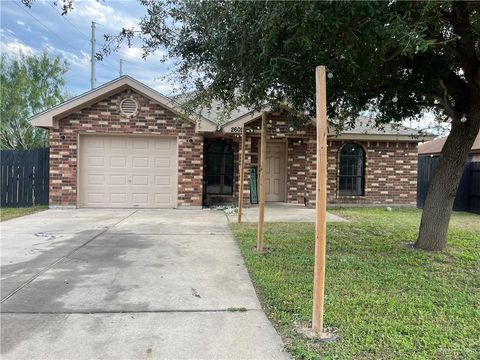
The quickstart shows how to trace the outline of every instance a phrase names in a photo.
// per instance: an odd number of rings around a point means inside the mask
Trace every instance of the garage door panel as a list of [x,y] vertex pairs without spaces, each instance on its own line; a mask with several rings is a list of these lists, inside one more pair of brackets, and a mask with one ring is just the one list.
[[119,205],[124,205],[128,203],[127,198],[128,198],[128,194],[126,193],[111,193],[110,196],[110,201],[112,204]]
[[138,139],[133,139],[133,150],[136,151],[144,151],[148,150],[149,146],[149,139],[144,138]]
[[94,167],[104,167],[105,165],[105,159],[104,157],[96,156],[87,156],[86,159],[87,166]]
[[156,175],[155,178],[155,185],[157,186],[161,186],[172,185],[171,182],[172,178],[169,176]]
[[120,150],[127,149],[128,145],[128,139],[123,137],[116,137],[118,138],[113,138],[111,141],[111,149],[114,150]]
[[137,168],[148,168],[149,166],[149,157],[133,157],[132,162],[132,167]]
[[105,148],[105,142],[103,138],[97,137],[92,137],[88,138],[85,144],[91,149],[96,149],[96,150]]
[[132,186],[135,186],[139,185],[141,186],[145,185],[149,185],[149,176],[147,175],[136,175],[132,176]]
[[89,192],[87,195],[87,201],[92,204],[104,204],[105,202],[105,193],[103,193]]
[[177,176],[177,146],[176,139],[172,138],[139,137],[131,136],[92,136],[81,136],[80,152],[80,172],[79,176],[80,206],[103,207],[148,207],[171,208],[176,206]]
[[172,162],[167,158],[161,158],[157,157],[156,159],[155,157],[155,166],[156,168],[171,169],[172,167]]
[[105,180],[105,175],[101,174],[89,174],[87,178],[87,184],[90,185],[106,185]]
[[127,185],[127,176],[125,175],[110,175],[110,185],[114,185],[112,186],[119,185]]
[[162,194],[158,193],[156,194],[155,195],[155,204],[158,206],[162,206],[162,205],[171,203],[172,199],[172,195],[170,194]]
[[110,166],[116,168],[126,168],[127,166],[127,158],[126,156],[118,157],[120,156],[116,156],[114,157],[110,157]]

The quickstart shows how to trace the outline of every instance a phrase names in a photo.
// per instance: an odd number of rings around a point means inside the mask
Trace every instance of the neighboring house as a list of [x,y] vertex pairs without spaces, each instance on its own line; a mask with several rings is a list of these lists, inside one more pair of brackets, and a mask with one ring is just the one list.
[[[445,143],[447,136],[440,138],[418,145],[418,156],[427,156],[434,157],[439,156]],[[480,132],[476,138],[472,147],[469,153],[468,161],[480,161]]]
[[[239,147],[242,129],[246,126],[246,160],[244,202],[248,206],[255,195],[256,178],[251,177],[258,161],[261,113],[239,108],[231,113],[231,120],[217,123],[216,107],[211,110],[185,118],[179,104],[128,76],[124,76],[32,117],[32,125],[50,129],[50,207],[137,207],[160,208],[191,207],[222,203],[237,203],[239,182]],[[412,129],[387,127],[382,131],[365,126],[366,119],[359,119],[358,127],[328,137],[328,198],[330,203],[355,204],[394,204],[414,205],[416,198],[418,132]],[[267,200],[311,205],[315,204],[315,122],[296,127],[291,125],[288,109],[269,113],[267,155]]]
[[[471,149],[461,178],[459,184],[453,206],[453,210],[458,211],[467,211],[480,213],[480,132],[477,136]],[[417,181],[417,208],[423,208],[427,195],[429,186],[440,160],[439,156],[446,141],[447,137],[443,137],[419,145],[418,156],[419,154],[419,161]]]

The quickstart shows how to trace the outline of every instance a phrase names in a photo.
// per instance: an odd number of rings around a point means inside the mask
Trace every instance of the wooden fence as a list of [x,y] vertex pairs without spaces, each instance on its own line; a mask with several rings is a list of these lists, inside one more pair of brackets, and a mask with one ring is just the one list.
[[0,192],[0,199],[1,207],[17,207],[37,205],[48,205],[49,191],[49,147],[29,150],[2,150],[0,154],[1,177]]
[[[453,206],[453,210],[458,211],[467,211],[476,213],[480,213],[480,162],[468,162],[465,166]],[[420,156],[418,162],[417,185],[417,208],[423,208],[426,198],[429,185],[434,172],[438,165],[439,157]]]

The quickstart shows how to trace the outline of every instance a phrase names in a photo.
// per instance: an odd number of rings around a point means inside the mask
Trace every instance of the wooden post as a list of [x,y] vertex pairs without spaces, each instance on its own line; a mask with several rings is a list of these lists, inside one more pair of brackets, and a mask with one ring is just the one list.
[[259,169],[259,216],[258,223],[257,246],[257,252],[263,252],[264,240],[264,222],[265,204],[266,188],[265,184],[266,180],[266,172],[267,142],[266,144],[267,136],[267,112],[262,112],[261,135],[261,139]]
[[242,222],[243,201],[244,183],[245,160],[245,155],[246,133],[246,129],[244,125],[242,133],[241,148],[240,166],[239,183],[239,188],[238,211],[238,223]]
[[326,189],[327,183],[327,134],[326,91],[326,71],[324,66],[316,66],[316,133],[317,137],[316,150],[316,225],[315,252],[314,278],[313,299],[312,330],[318,333],[323,332],[324,298],[326,250],[326,235],[327,193]]

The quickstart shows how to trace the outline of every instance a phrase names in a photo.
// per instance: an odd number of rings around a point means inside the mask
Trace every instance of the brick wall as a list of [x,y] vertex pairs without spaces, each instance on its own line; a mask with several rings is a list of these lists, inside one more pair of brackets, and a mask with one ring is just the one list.
[[[178,206],[202,206],[203,170],[203,137],[195,132],[195,124],[177,118],[175,114],[155,102],[127,89],[59,120],[57,128],[51,130],[50,151],[50,205],[71,206],[77,206],[77,164],[78,134],[100,133],[105,134],[126,134],[175,136],[178,140]],[[121,114],[118,107],[120,102],[125,96],[130,96],[136,99],[139,105],[139,112],[132,118],[127,118]]]
[[[376,204],[415,205],[416,201],[417,151],[417,144],[416,140],[408,141],[350,141],[328,140],[328,173],[327,190],[329,203],[350,204]],[[315,127],[311,125],[292,125],[288,113],[283,112],[270,115],[267,125],[267,141],[286,139],[287,147],[287,202],[301,204],[305,201],[309,207],[315,206],[316,154],[316,136]],[[342,146],[349,142],[353,142],[362,146],[365,152],[365,191],[364,196],[340,196],[338,192],[338,172],[339,152]],[[246,127],[252,131],[248,133],[247,158],[247,168],[251,165],[258,165],[258,148],[260,132],[260,119],[250,124]],[[249,193],[244,195],[245,204],[249,204]],[[246,180],[245,187],[249,189],[250,183]]]
[[[59,120],[57,129],[51,129],[50,154],[50,205],[77,206],[77,164],[78,134],[98,133],[107,134],[145,134],[173,136],[178,137],[178,206],[201,206],[203,194],[204,141],[202,135],[195,133],[195,125],[178,118],[166,108],[136,93],[126,90]],[[339,152],[341,148],[348,141],[328,140],[328,199],[330,203],[383,204],[403,204],[414,205],[416,198],[417,142],[354,141],[364,148],[366,158],[365,173],[365,196],[339,196],[337,183]],[[304,125],[294,123],[287,112],[271,113],[267,126],[268,140],[283,141],[287,144],[287,168],[286,181],[288,202],[302,204],[306,201],[309,206],[314,206],[315,202],[316,151],[315,128],[312,124]],[[260,119],[247,126],[244,202],[248,206],[250,202],[250,165],[258,165],[258,142],[260,135]],[[240,138],[235,137],[229,140],[235,148],[235,171],[234,194],[225,202],[236,203],[238,194],[240,161]],[[133,118],[128,118],[120,114],[118,107],[120,102],[126,96],[132,96],[139,102],[139,113]]]
[[[329,203],[382,204],[393,204],[416,205],[417,167],[417,144],[414,140],[410,142],[404,141],[329,141],[328,146],[328,199]],[[337,183],[339,154],[340,150],[347,142],[353,142],[362,146],[365,153],[365,196],[339,196]]]
[[[310,162],[313,160],[308,152],[311,146],[309,144],[315,136],[315,127],[310,124],[306,124],[296,123],[286,111],[279,112],[270,114],[267,123],[267,141],[284,141],[287,146],[286,194],[288,203],[302,204],[310,197],[311,175],[310,170],[315,169],[315,165]],[[248,132],[247,137],[246,173],[250,173],[250,166],[254,165],[258,167],[259,155],[259,143],[261,132],[260,128],[261,124],[261,120],[259,119],[247,125]],[[250,205],[250,183],[248,177],[245,182],[244,203]]]

